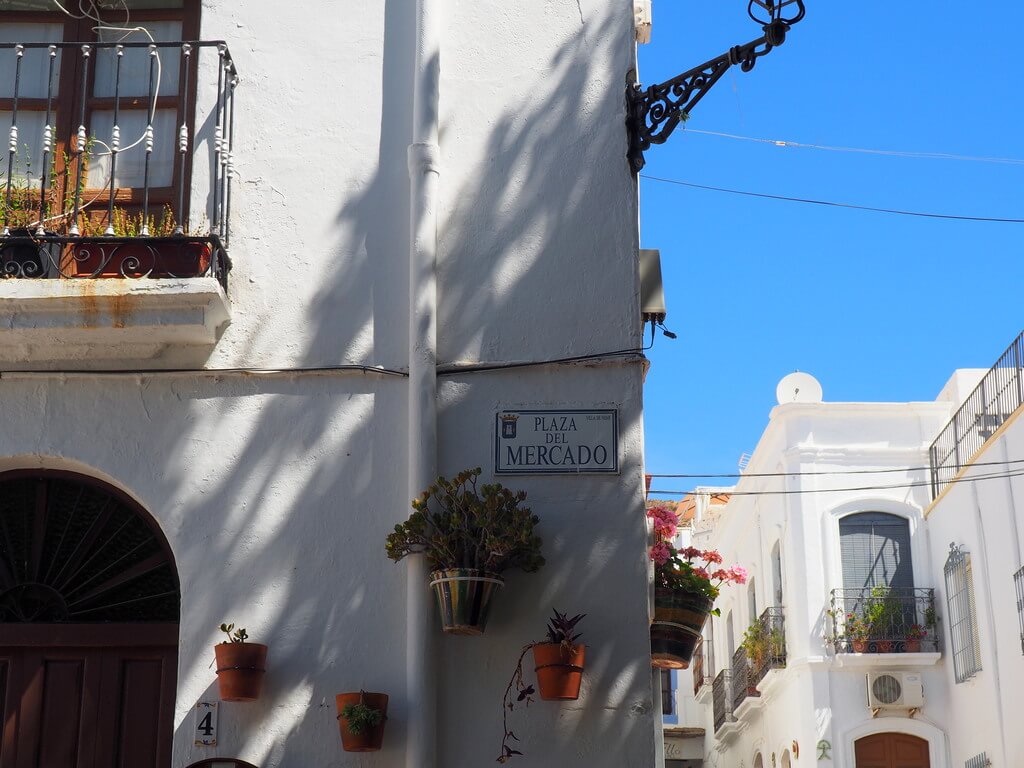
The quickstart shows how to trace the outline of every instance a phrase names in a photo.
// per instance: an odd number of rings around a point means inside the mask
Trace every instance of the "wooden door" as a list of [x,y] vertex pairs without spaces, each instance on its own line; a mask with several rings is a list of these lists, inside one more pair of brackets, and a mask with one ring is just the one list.
[[49,648],[40,643],[24,644],[50,629],[45,624],[16,631],[18,644],[0,648],[0,694],[4,718],[0,768],[164,768],[170,764],[171,732],[176,674],[176,645],[167,641],[169,628],[111,625],[53,626],[58,635],[49,639]]
[[897,733],[879,733],[861,739],[855,742],[855,756],[856,768],[930,768],[929,750],[927,741],[907,734]]

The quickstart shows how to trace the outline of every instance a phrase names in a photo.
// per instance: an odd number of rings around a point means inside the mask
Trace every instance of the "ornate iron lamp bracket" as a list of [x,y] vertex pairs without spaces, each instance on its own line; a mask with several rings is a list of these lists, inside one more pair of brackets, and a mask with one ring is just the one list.
[[[651,145],[664,143],[679,124],[687,119],[691,110],[715,84],[730,67],[739,64],[742,71],[748,72],[754,68],[757,60],[785,41],[786,34],[792,26],[803,18],[805,12],[803,0],[749,0],[748,13],[752,19],[761,23],[764,34],[756,40],[733,47],[727,52],[669,80],[643,89],[633,80],[627,84],[627,126],[629,134],[629,147],[627,155],[634,173],[639,173],[645,164],[643,154]],[[794,3],[798,6],[794,16],[787,18],[782,16],[782,8]],[[768,18],[758,18],[754,9],[755,5],[767,11]]]

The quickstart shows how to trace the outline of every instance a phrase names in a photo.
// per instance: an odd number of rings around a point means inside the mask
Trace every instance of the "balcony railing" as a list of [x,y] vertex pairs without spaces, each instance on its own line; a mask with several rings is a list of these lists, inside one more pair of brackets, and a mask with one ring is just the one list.
[[732,703],[734,711],[747,697],[755,697],[760,695],[755,686],[754,677],[752,666],[745,649],[741,647],[734,652],[732,659]]
[[934,500],[996,431],[1024,402],[1024,332],[1015,339],[964,402],[930,447],[931,487]]
[[933,652],[938,650],[937,616],[934,609],[934,589],[878,588],[870,589],[832,589],[829,611],[832,625],[831,643],[837,653],[882,653]]
[[234,92],[239,78],[226,44],[220,41],[0,43],[0,71],[12,73],[11,82],[0,82],[0,107],[9,117],[6,161],[0,160],[3,184],[0,194],[0,276],[8,278],[216,277],[226,289],[234,161]]
[[758,635],[762,652],[757,658],[751,658],[753,683],[755,686],[761,682],[770,670],[785,668],[787,656],[786,650],[784,616],[782,607],[769,607],[764,610],[757,622]]
[[732,695],[733,685],[731,672],[728,668],[720,672],[715,678],[712,685],[712,693],[714,728],[717,733],[726,723],[736,721],[733,712],[733,699]]

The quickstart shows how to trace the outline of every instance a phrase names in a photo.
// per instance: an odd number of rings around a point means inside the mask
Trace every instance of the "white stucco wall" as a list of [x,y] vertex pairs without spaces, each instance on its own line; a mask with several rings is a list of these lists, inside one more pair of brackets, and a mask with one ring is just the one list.
[[[656,728],[649,663],[646,534],[642,512],[642,367],[636,361],[512,370],[441,377],[438,468],[447,475],[478,464],[491,477],[494,412],[505,407],[618,408],[620,475],[509,479],[540,517],[548,565],[537,575],[510,574],[485,637],[437,639],[437,701],[405,703],[405,570],[384,558],[383,536],[407,515],[406,380],[361,373],[247,375],[7,376],[0,378],[0,468],[64,467],[105,479],[130,493],[154,516],[173,548],[183,590],[173,765],[178,768],[211,756],[238,757],[261,767],[357,765],[340,751],[333,695],[362,687],[392,694],[382,765],[403,765],[406,716],[410,706],[436,707],[440,766],[492,764],[501,744],[501,696],[522,644],[541,637],[552,607],[588,614],[582,626],[589,649],[583,696],[571,704],[538,703],[513,715],[526,766],[652,766]],[[608,0],[518,6],[463,0],[446,4],[442,60],[439,362],[526,361],[639,347],[636,186],[625,159],[623,82],[634,61],[632,5]],[[302,368],[351,363],[406,369],[408,362],[408,171],[414,2],[319,3],[292,10],[269,0],[203,0],[202,38],[227,40],[242,79],[237,96],[229,326],[205,364],[210,368]],[[197,700],[216,700],[212,650],[221,621],[233,621],[271,649],[266,693],[257,704],[222,704],[218,748],[194,748],[190,710]],[[178,366],[182,354],[171,346],[144,367]]]
[[[719,767],[752,766],[757,752],[768,766],[773,753],[779,762],[796,741],[802,759],[837,768],[854,768],[852,742],[871,733],[890,730],[913,734],[930,741],[933,767],[951,765],[945,733],[951,724],[950,693],[943,660],[937,665],[840,665],[826,640],[830,590],[842,586],[838,525],[840,517],[860,511],[881,511],[908,518],[916,586],[939,588],[942,562],[936,560],[922,512],[929,504],[927,450],[932,438],[949,418],[951,402],[928,403],[823,403],[789,404],[776,407],[743,477],[725,508],[715,508],[697,524],[696,546],[719,549],[726,563],[747,566],[756,586],[758,614],[772,604],[771,550],[780,541],[788,665],[765,691],[763,707],[740,718],[741,729],[724,739],[714,735],[711,697],[706,698],[701,723],[707,730],[705,764]],[[910,720],[905,711],[882,712],[873,718],[865,697],[865,674],[884,670],[920,672],[924,676],[925,707]],[[746,586],[724,588],[718,603],[723,616],[715,621],[716,673],[730,664],[725,619],[732,613],[736,648],[751,620]],[[818,759],[816,745],[823,739],[831,743],[830,759]],[[848,470],[897,470],[878,474],[840,474]],[[787,473],[787,477],[752,477],[771,473]]]
[[[952,661],[946,655],[942,669],[945,684],[951,692],[950,715],[959,726],[949,734],[954,766],[983,751],[997,765],[1012,765],[1024,751],[1024,736],[1017,724],[1020,707],[1020,687],[1024,680],[1024,663],[1018,605],[1013,576],[1024,564],[1021,530],[1024,525],[1024,478],[1012,476],[1020,465],[1009,463],[971,467],[965,477],[1000,475],[991,479],[955,483],[949,486],[928,511],[929,542],[937,574],[941,574],[953,542],[970,554],[977,614],[977,627],[981,656],[981,670],[969,680],[956,684]],[[973,460],[978,463],[1019,461],[1024,454],[1024,424],[1018,411]],[[943,613],[948,613],[945,584],[941,577],[936,585]],[[948,640],[948,625],[943,629]]]

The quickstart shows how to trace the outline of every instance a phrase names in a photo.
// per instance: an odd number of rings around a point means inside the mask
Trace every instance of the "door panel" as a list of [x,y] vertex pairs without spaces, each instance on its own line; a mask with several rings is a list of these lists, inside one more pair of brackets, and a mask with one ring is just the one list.
[[929,750],[927,741],[907,734],[895,733],[881,733],[863,738],[855,742],[855,752],[856,768],[930,768]]
[[43,661],[41,678],[43,682],[42,698],[37,740],[38,762],[39,766],[79,766],[88,761],[79,759],[78,748],[81,735],[85,664],[85,659],[53,659]]
[[173,718],[174,687],[176,683],[176,647],[126,648],[60,648],[12,648],[0,653],[1,682],[12,681],[7,687],[18,686],[18,690],[8,692],[0,759],[0,768],[165,768],[170,765],[170,741]]

